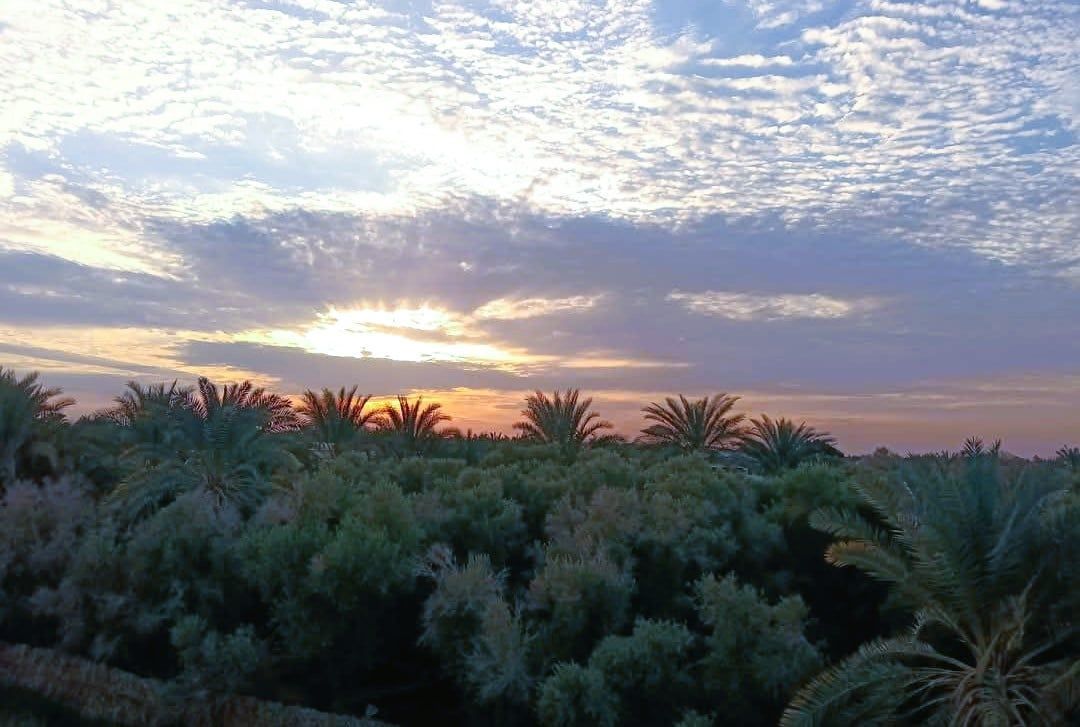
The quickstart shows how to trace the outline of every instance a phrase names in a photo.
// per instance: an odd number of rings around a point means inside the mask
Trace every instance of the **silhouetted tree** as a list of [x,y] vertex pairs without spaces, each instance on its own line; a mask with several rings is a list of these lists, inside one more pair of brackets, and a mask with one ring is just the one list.
[[569,389],[564,392],[555,391],[550,399],[544,392],[537,391],[526,398],[526,407],[521,413],[525,421],[514,424],[514,428],[526,438],[545,443],[555,444],[568,451],[575,451],[598,436],[599,432],[612,428],[612,424],[599,418],[598,414],[591,410],[592,398],[580,399],[580,392],[576,389]]
[[685,452],[724,449],[740,439],[742,432],[741,425],[745,418],[744,414],[732,414],[731,409],[740,398],[721,393],[714,396],[691,401],[680,395],[678,400],[668,396],[663,404],[653,402],[643,409],[645,419],[655,423],[643,429],[640,440],[646,443],[671,445]]
[[804,422],[797,425],[792,421],[785,418],[774,420],[763,414],[760,419],[751,419],[751,426],[746,432],[742,441],[742,451],[752,459],[762,471],[771,474],[787,468],[796,467],[804,462],[820,456],[838,454],[834,447],[835,439],[826,433],[819,432]]

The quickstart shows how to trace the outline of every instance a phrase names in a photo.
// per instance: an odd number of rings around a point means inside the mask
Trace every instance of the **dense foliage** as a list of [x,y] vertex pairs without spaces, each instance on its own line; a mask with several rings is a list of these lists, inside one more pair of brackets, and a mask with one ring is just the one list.
[[576,391],[529,397],[519,438],[465,435],[442,426],[449,418],[436,404],[404,399],[379,411],[354,389],[306,393],[295,410],[288,400],[246,385],[131,385],[110,410],[71,423],[62,413],[69,402],[31,378],[0,370],[0,453],[0,639],[88,658],[165,685],[175,701],[237,695],[408,724],[677,725],[741,724],[910,724],[957,719],[969,724],[1062,723],[1077,716],[1076,543],[1079,475],[1068,447],[1055,462],[1022,462],[994,448],[946,456],[901,458],[884,451],[860,460],[842,459],[825,433],[765,416],[744,433],[727,396],[652,404],[646,440],[634,445],[598,435],[607,426]]

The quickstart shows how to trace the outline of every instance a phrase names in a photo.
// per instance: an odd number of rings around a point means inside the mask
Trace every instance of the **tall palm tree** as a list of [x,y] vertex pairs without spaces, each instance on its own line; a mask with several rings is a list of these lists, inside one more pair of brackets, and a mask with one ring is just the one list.
[[743,452],[753,460],[766,473],[775,473],[784,469],[793,468],[810,459],[828,454],[839,454],[834,445],[836,440],[827,433],[819,432],[804,422],[797,425],[792,421],[782,417],[776,420],[771,419],[768,415],[762,415],[761,419],[752,419],[750,428],[744,434],[741,447]]
[[599,419],[599,415],[591,410],[592,398],[580,399],[580,392],[576,389],[568,389],[564,392],[555,391],[550,398],[539,390],[526,398],[526,407],[521,413],[525,421],[513,424],[513,428],[521,433],[525,438],[557,445],[567,450],[574,451],[597,437],[600,431],[613,428],[611,423]]
[[242,512],[251,512],[265,493],[273,470],[290,456],[265,434],[263,413],[256,408],[239,408],[230,404],[211,409],[206,418],[196,420],[196,426],[185,434],[183,451],[164,451],[154,443],[138,445],[153,451],[146,454],[137,453],[133,456],[141,461],[140,466],[114,489],[108,499],[127,518],[132,520],[147,515],[183,494],[194,492],[205,497],[216,508],[231,506]]
[[17,474],[17,464],[21,453],[25,453],[36,444],[38,449],[43,451],[47,443],[41,439],[47,428],[65,422],[63,410],[74,404],[73,398],[61,397],[62,390],[58,388],[47,388],[39,382],[39,373],[33,372],[19,378],[13,370],[0,367],[0,483],[13,481]]
[[413,402],[405,396],[397,396],[397,406],[386,405],[382,410],[376,426],[393,435],[399,448],[403,454],[422,454],[431,443],[444,435],[453,434],[452,430],[437,430],[438,425],[444,422],[451,421],[451,417],[441,410],[442,404],[435,402],[424,405],[422,395]]
[[739,398],[722,393],[714,396],[691,401],[681,394],[677,400],[668,396],[662,404],[654,402],[644,408],[645,420],[655,423],[642,430],[641,441],[651,444],[662,444],[674,446],[684,451],[704,451],[725,449],[740,439],[742,432],[741,425],[745,418],[744,414],[732,414],[731,410]]
[[102,417],[122,426],[132,427],[138,418],[149,410],[170,409],[192,406],[194,387],[180,385],[175,379],[171,384],[161,382],[145,386],[135,381],[128,381],[126,391],[114,399],[115,405],[101,413]]
[[297,408],[297,413],[302,426],[310,429],[318,445],[326,447],[332,455],[337,453],[355,441],[359,435],[371,425],[379,422],[380,412],[366,409],[370,396],[357,394],[358,387],[354,386],[348,390],[343,387],[336,393],[326,387],[319,393],[309,390],[305,391]]
[[819,510],[810,517],[812,526],[841,539],[826,550],[826,561],[838,566],[853,566],[892,586],[896,601],[914,613],[912,628],[900,636],[866,643],[856,653],[814,679],[798,693],[783,716],[782,725],[850,724],[1063,725],[1080,705],[1080,665],[1075,614],[1080,603],[1076,589],[1079,510],[1054,472],[1034,469],[1008,478],[995,460],[984,458],[935,463],[921,471],[907,471],[891,479],[870,478],[856,489],[881,524],[849,511]]
[[262,411],[267,419],[265,426],[269,431],[286,431],[296,429],[298,424],[297,416],[288,399],[278,394],[269,392],[260,387],[256,387],[249,381],[218,386],[205,377],[199,377],[197,391],[192,398],[192,409],[200,419],[207,420],[216,409],[229,406],[239,409],[250,409]]

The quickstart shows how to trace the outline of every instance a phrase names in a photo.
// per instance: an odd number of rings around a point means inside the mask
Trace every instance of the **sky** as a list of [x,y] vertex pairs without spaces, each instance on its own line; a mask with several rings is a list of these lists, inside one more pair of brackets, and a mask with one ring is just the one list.
[[340,2],[333,0],[1,0],[0,5],[0,364],[41,374],[80,400],[80,412],[107,405],[128,380],[250,379],[284,393],[354,384],[378,397],[407,392],[441,400],[460,428],[509,430],[527,392],[574,386],[594,396],[597,410],[630,436],[641,426],[640,406],[665,395],[737,394],[743,412],[789,416],[834,433],[846,451],[956,449],[966,436],[1003,437],[1006,451],[1046,455],[1080,437],[1080,3],[1068,0],[531,0]]

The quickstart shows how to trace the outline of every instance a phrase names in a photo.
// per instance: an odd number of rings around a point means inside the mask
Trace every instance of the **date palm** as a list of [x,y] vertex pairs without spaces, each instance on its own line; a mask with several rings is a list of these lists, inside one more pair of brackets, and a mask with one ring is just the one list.
[[908,608],[914,615],[912,627],[900,636],[866,643],[854,655],[814,679],[798,693],[781,720],[783,725],[908,723],[966,725],[1063,725],[1080,704],[1080,669],[1075,614],[1080,606],[1075,588],[1080,527],[1076,503],[1053,471],[1034,469],[1008,477],[992,458],[939,462],[889,479],[873,478],[856,486],[865,504],[876,516],[876,522],[849,511],[823,509],[810,516],[813,527],[839,538],[826,552],[826,561],[838,566],[852,566],[891,585],[896,602]]
[[722,393],[691,401],[681,395],[676,399],[668,396],[662,404],[654,402],[643,409],[645,421],[655,422],[642,430],[641,441],[651,444],[671,445],[686,452],[726,449],[743,435],[741,425],[745,418],[744,414],[732,414],[731,410],[739,398]]
[[557,445],[568,451],[575,451],[598,436],[599,432],[613,428],[612,424],[599,418],[598,414],[591,410],[592,398],[580,399],[580,392],[576,389],[568,389],[564,392],[556,391],[549,397],[539,390],[527,397],[525,409],[520,412],[525,420],[512,426],[527,439]]
[[792,421],[783,417],[774,420],[765,414],[759,419],[752,419],[750,427],[743,436],[741,448],[765,473],[770,474],[798,466],[804,462],[823,455],[835,453],[835,439],[826,433],[818,431],[803,422],[797,425]]
[[230,406],[239,409],[249,409],[262,411],[267,420],[265,426],[270,431],[286,431],[296,429],[298,424],[297,416],[288,399],[278,394],[269,392],[260,387],[256,387],[249,381],[218,386],[205,377],[199,377],[197,390],[192,398],[192,409],[201,420],[208,420],[217,409]]
[[369,426],[378,422],[380,414],[375,410],[366,408],[371,396],[357,394],[358,387],[354,386],[348,390],[343,387],[336,393],[325,387],[320,393],[310,390],[305,391],[297,408],[300,424],[311,432],[317,444],[328,449],[332,454],[337,453],[354,442]]
[[445,435],[454,434],[453,430],[437,430],[438,425],[453,419],[442,410],[442,404],[435,402],[424,404],[422,395],[412,402],[405,396],[397,396],[397,406],[387,404],[382,410],[376,425],[382,430],[391,434],[396,441],[395,443],[402,454],[422,454],[430,444]]
[[170,385],[165,382],[144,385],[132,380],[127,383],[127,390],[114,399],[115,405],[101,413],[101,417],[122,426],[129,427],[134,426],[137,420],[151,410],[156,411],[192,407],[194,387],[180,385],[175,379]]
[[35,371],[19,378],[13,370],[0,368],[0,483],[13,481],[17,474],[17,465],[20,455],[34,449],[43,452],[48,449],[47,430],[60,424],[65,420],[63,410],[74,404],[74,400],[61,396],[62,390],[58,388],[47,388],[39,382],[39,374]]
[[141,465],[110,494],[108,501],[129,521],[149,514],[185,493],[194,492],[204,497],[216,508],[232,507],[242,512],[252,511],[266,492],[274,468],[289,461],[289,454],[265,433],[263,412],[253,408],[239,408],[231,404],[211,409],[207,417],[202,419],[192,417],[196,425],[185,433],[182,452],[165,451],[156,443],[141,443],[137,448],[150,450],[146,454],[136,453],[135,458],[141,460]]

